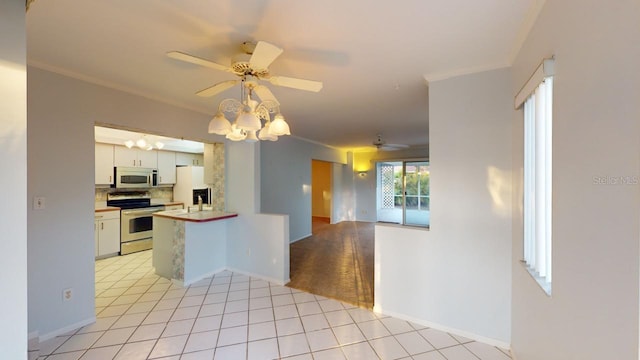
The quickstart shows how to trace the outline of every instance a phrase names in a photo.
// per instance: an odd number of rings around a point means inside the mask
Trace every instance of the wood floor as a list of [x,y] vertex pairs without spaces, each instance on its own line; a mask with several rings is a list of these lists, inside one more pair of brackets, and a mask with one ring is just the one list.
[[313,236],[298,241],[290,245],[290,281],[287,286],[349,303],[364,308],[373,309],[374,250],[374,224],[365,222],[343,222],[332,225],[321,218],[313,218]]

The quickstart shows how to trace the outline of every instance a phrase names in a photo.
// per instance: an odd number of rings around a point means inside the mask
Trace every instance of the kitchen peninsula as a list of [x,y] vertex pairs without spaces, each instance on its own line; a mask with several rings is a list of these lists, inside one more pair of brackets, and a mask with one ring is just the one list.
[[153,214],[153,264],[157,274],[183,286],[187,286],[204,278],[224,269],[226,264],[227,221],[233,221],[237,214],[233,213],[209,210],[197,211],[190,211],[186,209],[157,212]]

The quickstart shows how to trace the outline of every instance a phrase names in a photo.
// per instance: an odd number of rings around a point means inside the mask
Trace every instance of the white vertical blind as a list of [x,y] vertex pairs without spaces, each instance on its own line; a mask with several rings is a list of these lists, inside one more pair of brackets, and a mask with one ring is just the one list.
[[552,248],[551,237],[551,207],[552,123],[552,93],[553,81],[552,77],[547,77],[524,102],[524,259],[528,267],[547,284],[551,282],[551,253]]

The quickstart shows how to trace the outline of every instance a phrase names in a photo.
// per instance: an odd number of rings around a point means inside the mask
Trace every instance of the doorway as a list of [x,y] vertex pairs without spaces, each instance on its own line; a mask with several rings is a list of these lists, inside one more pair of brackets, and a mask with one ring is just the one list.
[[377,221],[386,222],[413,226],[430,227],[429,162],[423,160],[377,162]]
[[311,210],[312,217],[311,221],[312,227],[312,234],[316,234],[321,228],[331,223],[332,205],[332,163],[318,160],[312,160],[311,169]]

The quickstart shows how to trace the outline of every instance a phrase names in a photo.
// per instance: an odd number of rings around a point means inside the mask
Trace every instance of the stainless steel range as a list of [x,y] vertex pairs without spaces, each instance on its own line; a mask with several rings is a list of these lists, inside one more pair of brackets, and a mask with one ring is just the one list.
[[107,205],[121,207],[121,247],[120,254],[123,255],[144,250],[152,249],[153,245],[153,213],[165,210],[163,205],[152,206],[149,193],[144,191],[138,192],[119,192],[108,194],[107,199]]

